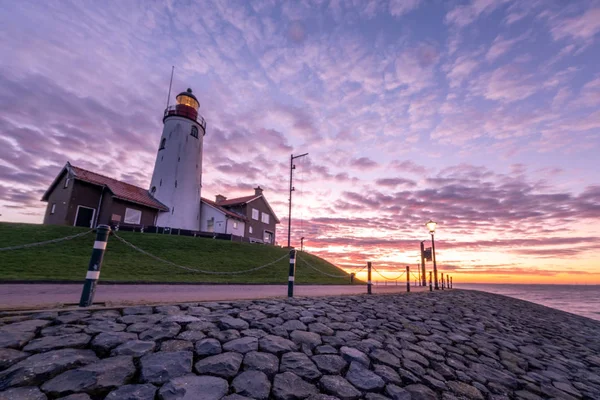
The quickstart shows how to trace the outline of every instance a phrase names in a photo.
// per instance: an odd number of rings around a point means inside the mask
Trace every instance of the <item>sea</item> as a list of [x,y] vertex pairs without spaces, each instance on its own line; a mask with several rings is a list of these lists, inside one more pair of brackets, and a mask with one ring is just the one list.
[[476,290],[498,294],[520,299],[528,301],[600,321],[600,285],[554,285],[532,284],[457,284],[453,286],[458,289],[463,289]]

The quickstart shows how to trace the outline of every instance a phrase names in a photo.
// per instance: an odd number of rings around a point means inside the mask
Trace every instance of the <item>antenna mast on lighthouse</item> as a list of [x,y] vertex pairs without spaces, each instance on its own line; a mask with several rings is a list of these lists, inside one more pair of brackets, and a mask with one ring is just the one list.
[[167,103],[166,108],[168,108],[170,99],[170,96],[172,85],[174,70],[174,66],[172,66],[172,71],[170,81],[168,94],[167,99]]

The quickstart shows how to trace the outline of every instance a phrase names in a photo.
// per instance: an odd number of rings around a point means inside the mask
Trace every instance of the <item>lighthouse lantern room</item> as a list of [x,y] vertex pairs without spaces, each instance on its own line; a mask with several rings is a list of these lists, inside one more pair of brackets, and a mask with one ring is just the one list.
[[167,107],[164,113],[163,122],[164,126],[160,140],[149,192],[158,200],[168,207],[170,211],[158,213],[156,226],[198,231],[200,227],[200,216],[203,140],[206,130],[206,122],[198,112],[200,104],[190,88],[183,92],[176,96],[176,105]]

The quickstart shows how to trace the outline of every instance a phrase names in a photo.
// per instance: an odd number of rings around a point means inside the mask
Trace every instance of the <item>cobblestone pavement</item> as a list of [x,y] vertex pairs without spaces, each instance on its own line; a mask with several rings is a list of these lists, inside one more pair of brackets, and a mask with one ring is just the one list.
[[[142,285],[126,284],[101,284],[97,286],[94,303],[109,303],[114,305],[129,304],[165,303],[251,299],[287,296],[287,285],[192,285],[146,284]],[[75,284],[0,284],[0,309],[19,308],[50,307],[59,304],[78,304],[83,286],[83,282]],[[366,293],[366,285],[295,285],[295,294],[302,296],[315,296],[357,294]],[[374,285],[373,290],[379,293],[399,293],[406,292],[406,285],[402,282],[394,286],[391,281],[389,285]],[[411,291],[427,291],[427,287],[411,287]]]
[[289,400],[420,399],[600,399],[600,322],[510,298],[478,292],[455,290],[443,292],[387,295],[257,300],[132,307],[114,310],[50,312],[0,317],[0,399],[164,399],[215,399],[242,400],[247,398]]

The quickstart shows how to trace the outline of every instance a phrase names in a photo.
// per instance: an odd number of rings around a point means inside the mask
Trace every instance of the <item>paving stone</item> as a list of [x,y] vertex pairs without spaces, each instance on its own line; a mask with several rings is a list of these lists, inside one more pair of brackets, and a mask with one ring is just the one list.
[[167,305],[163,306],[156,306],[155,309],[156,312],[162,314],[172,315],[181,314],[182,310],[178,306],[172,305]]
[[156,341],[175,337],[181,329],[180,325],[171,321],[170,323],[165,323],[154,325],[149,329],[144,331],[139,334],[139,339],[142,340]]
[[317,365],[318,369],[324,373],[329,374],[335,374],[339,375],[342,371],[348,364],[342,357],[337,355],[326,354],[324,355],[316,355],[311,358],[313,362]]
[[4,325],[0,329],[1,331],[6,332],[21,332],[19,333],[31,332],[35,333],[41,329],[51,324],[53,322],[48,320],[42,319],[30,319],[22,321]]
[[104,359],[77,369],[66,371],[46,382],[40,388],[48,394],[55,397],[68,395],[74,393],[81,392],[85,392],[89,394],[102,394],[128,383],[135,373],[136,370],[131,357],[127,356],[119,356]]
[[369,392],[371,393],[367,393],[364,398],[367,400],[389,400],[390,398],[386,396],[376,393]]
[[244,369],[249,370],[256,370],[264,372],[266,375],[271,376],[278,372],[279,368],[279,361],[278,357],[273,354],[255,351],[247,353],[244,357],[243,362]]
[[208,336],[210,336],[218,340],[222,343],[224,343],[237,339],[241,337],[241,335],[238,330],[230,329],[226,329],[228,330],[216,331],[209,331],[207,332]]
[[387,351],[382,349],[375,349],[369,355],[373,362],[384,364],[392,367],[397,368],[401,366],[400,359]]
[[121,387],[109,393],[105,398],[105,400],[154,400],[157,387],[151,384],[131,384],[129,385],[121,386]]
[[0,347],[5,348],[11,348],[20,349],[32,339],[35,337],[35,333],[31,332],[24,332],[26,333],[18,332],[5,332],[0,330]]
[[394,400],[412,400],[413,398],[410,392],[405,389],[393,384],[388,384],[385,388],[385,392],[389,397],[390,398]]
[[316,333],[320,335],[325,335],[329,336],[334,335],[335,331],[333,329],[322,323],[317,322],[315,323],[309,324],[308,328],[310,332],[312,332]]
[[136,333],[124,332],[111,332],[109,333],[101,333],[95,336],[91,342],[91,348],[98,354],[102,356],[107,355],[111,350],[119,345],[132,340],[137,340],[138,336]]
[[386,365],[378,364],[374,364],[374,372],[382,378],[386,383],[390,383],[396,385],[402,385],[402,380],[399,374],[392,368]]
[[244,330],[249,328],[249,323],[244,320],[240,318],[227,317],[223,317],[219,322],[219,326],[223,329],[227,329]]
[[339,400],[337,397],[325,394],[315,394],[308,397],[308,400]]
[[111,356],[131,356],[135,358],[138,358],[143,356],[154,351],[156,344],[155,342],[151,341],[132,340],[124,343],[118,346],[111,351]]
[[338,353],[337,349],[330,345],[321,345],[323,346],[318,346],[315,350],[316,353],[319,354],[338,354]]
[[317,346],[322,344],[321,336],[318,333],[297,330],[290,332],[290,339],[295,343],[300,344],[305,344],[309,345],[312,350]]
[[246,310],[248,311],[243,311],[238,314],[239,318],[249,321],[255,321],[267,318],[266,314],[258,310]]
[[197,355],[202,357],[207,356],[219,354],[222,352],[222,348],[221,344],[218,340],[211,338],[207,338],[201,340],[196,343],[195,348],[195,352]]
[[123,315],[137,315],[152,314],[154,309],[150,306],[137,306],[135,307],[128,307],[123,309],[122,312]]
[[437,400],[437,396],[434,391],[427,387],[421,384],[415,384],[409,385],[404,387],[403,389],[409,392],[411,396],[411,400]]
[[91,350],[69,349],[62,349],[33,355],[21,361],[5,370],[0,372],[0,391],[15,386],[38,385],[59,374],[66,370],[78,367],[98,361],[95,353]]
[[49,326],[41,330],[41,336],[57,336],[69,334],[80,333],[85,329],[85,325],[61,324],[62,325]]
[[369,357],[364,353],[357,349],[350,347],[344,346],[340,348],[340,353],[343,358],[348,362],[357,361],[368,367],[369,367],[370,363]]
[[13,388],[3,392],[0,392],[0,400],[46,400],[47,396],[36,387],[32,386],[24,387]]
[[165,318],[164,319],[163,321],[167,323],[172,322],[177,323],[181,325],[186,325],[190,323],[199,322],[202,320],[198,318],[193,316],[187,315],[181,315],[177,314],[175,315],[171,315]]
[[288,320],[284,322],[281,326],[287,331],[290,332],[295,330],[299,330],[306,331],[307,329],[306,325],[300,321],[295,319],[291,319],[293,320]]
[[287,339],[282,338],[278,336],[271,335],[267,335],[259,340],[259,349],[262,351],[276,354],[280,354],[291,351],[295,351],[299,348],[294,342]]
[[160,347],[160,351],[194,351],[194,346],[192,342],[183,340],[168,340],[161,343]]
[[47,352],[47,351],[65,348],[84,348],[90,341],[92,336],[82,333],[74,334],[58,336],[50,336],[32,340],[23,348],[24,351],[35,352]]
[[195,400],[199,399],[206,400],[220,400],[228,391],[229,386],[226,380],[212,376],[203,376],[187,375],[172,379],[160,388],[158,394],[159,399],[164,400]]
[[239,353],[244,354],[249,352],[258,350],[258,339],[254,337],[247,336],[227,342],[227,343],[223,344],[223,349],[226,351],[233,351]]
[[252,370],[248,370],[237,375],[233,380],[231,385],[235,393],[255,399],[262,399],[266,400],[269,396],[271,384],[266,374],[260,371]]
[[345,377],[353,386],[363,391],[379,391],[384,388],[385,384],[384,380],[378,375],[371,371],[363,364],[354,360],[350,365]]
[[280,366],[280,372],[292,372],[301,377],[309,380],[313,380],[321,376],[322,374],[313,362],[308,357],[306,354],[298,352],[289,352],[282,355]]
[[0,370],[5,369],[9,367],[30,356],[32,354],[25,352],[19,351],[14,349],[6,348],[0,348]]
[[92,335],[97,333],[106,332],[119,332],[125,330],[127,326],[126,324],[120,324],[114,321],[105,320],[103,321],[94,323],[89,325],[84,329],[85,333],[91,334]]
[[298,400],[305,399],[312,395],[317,394],[319,391],[316,386],[307,382],[292,372],[285,372],[274,376],[272,392],[274,398],[278,400]]
[[187,331],[180,332],[176,337],[176,339],[190,341],[195,343],[196,342],[200,340],[205,338],[207,336],[201,331],[195,331],[185,330]]
[[192,352],[186,351],[180,351],[178,352],[161,352],[148,354],[140,358],[139,363],[140,376],[139,381],[143,383],[147,383],[162,384],[174,378],[191,373],[193,357]]
[[248,329],[241,331],[241,333],[244,336],[248,336],[252,337],[261,338],[268,335],[268,333],[262,330],[258,329]]
[[324,392],[332,395],[337,397],[342,400],[353,400],[357,399],[361,396],[361,392],[355,388],[352,384],[342,377],[337,375],[325,375],[320,379],[319,383],[321,388]]
[[476,388],[472,386],[462,382],[458,381],[449,381],[445,383],[449,389],[454,393],[460,396],[463,396],[469,399],[480,400],[484,400],[483,394]]
[[222,398],[221,400],[252,400],[251,398],[243,396],[236,394],[232,394]]
[[92,400],[90,396],[88,394],[84,393],[75,393],[77,394],[72,394],[67,396],[58,398],[57,400]]
[[198,374],[210,374],[225,378],[231,378],[235,376],[240,368],[243,357],[241,354],[233,352],[224,353],[207,357],[199,361],[195,365],[195,369]]

